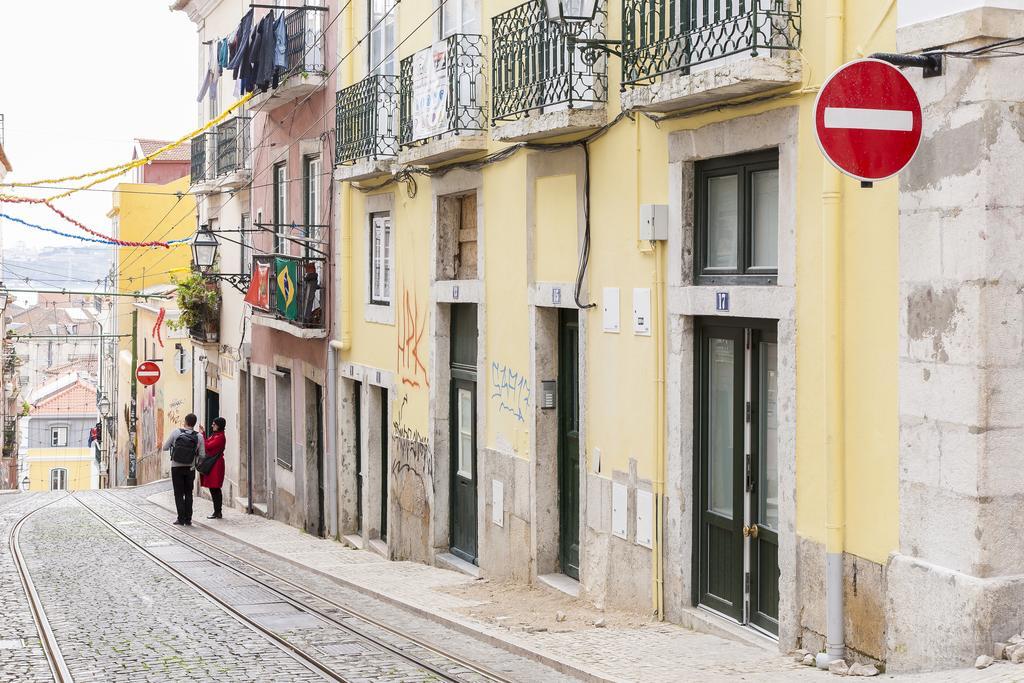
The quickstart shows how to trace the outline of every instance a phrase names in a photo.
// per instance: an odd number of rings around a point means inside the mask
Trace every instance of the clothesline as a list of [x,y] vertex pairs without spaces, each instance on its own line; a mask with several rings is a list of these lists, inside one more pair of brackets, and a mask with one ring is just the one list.
[[253,9],[250,9],[242,18],[234,31],[224,38],[210,41],[207,52],[207,69],[197,96],[197,102],[201,102],[216,85],[225,70],[231,70],[235,86],[234,94],[251,93],[258,89],[261,93],[277,87],[279,78],[287,68],[287,39],[284,14],[275,17],[274,13],[268,13],[253,27]]

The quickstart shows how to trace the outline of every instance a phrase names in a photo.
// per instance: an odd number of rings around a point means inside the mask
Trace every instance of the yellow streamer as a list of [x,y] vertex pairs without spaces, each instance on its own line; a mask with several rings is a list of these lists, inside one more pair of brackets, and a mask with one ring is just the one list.
[[52,201],[66,197],[78,191],[84,190],[146,164],[162,154],[203,133],[228,118],[233,111],[253,97],[255,93],[248,93],[203,126],[168,144],[151,154],[136,160],[122,164],[74,176],[38,180],[30,182],[8,183],[0,184],[4,187],[29,187],[40,185],[56,184],[71,181],[80,180],[102,174],[108,174],[82,187],[76,188],[50,197],[45,201]]

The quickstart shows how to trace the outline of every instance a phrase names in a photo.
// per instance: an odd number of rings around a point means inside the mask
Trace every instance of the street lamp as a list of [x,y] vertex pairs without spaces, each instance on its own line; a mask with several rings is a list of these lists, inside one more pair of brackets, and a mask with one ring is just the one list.
[[597,8],[597,0],[546,0],[547,15],[549,20],[565,25],[576,24],[593,21]]
[[219,242],[213,232],[209,230],[208,226],[201,226],[192,242],[193,261],[198,269],[203,272],[209,270],[215,263]]
[[111,403],[110,399],[105,396],[101,396],[97,403],[97,407],[101,416],[104,418],[108,418],[110,415]]

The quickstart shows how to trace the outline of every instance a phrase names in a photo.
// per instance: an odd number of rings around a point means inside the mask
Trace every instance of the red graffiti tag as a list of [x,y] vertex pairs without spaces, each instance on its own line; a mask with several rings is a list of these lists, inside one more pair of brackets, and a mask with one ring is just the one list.
[[410,292],[407,288],[403,288],[403,302],[398,325],[398,366],[401,374],[403,384],[416,388],[421,386],[418,378],[421,374],[423,382],[429,388],[429,379],[426,368],[420,357],[420,344],[426,329],[427,316],[425,311],[421,323],[418,302],[414,291],[410,302]]

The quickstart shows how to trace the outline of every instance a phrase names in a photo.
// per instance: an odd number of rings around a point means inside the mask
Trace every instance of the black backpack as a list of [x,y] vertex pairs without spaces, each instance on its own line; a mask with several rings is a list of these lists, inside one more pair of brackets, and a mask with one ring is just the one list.
[[176,438],[172,446],[171,453],[171,458],[173,462],[181,464],[193,464],[198,455],[198,433],[194,431],[182,431]]

